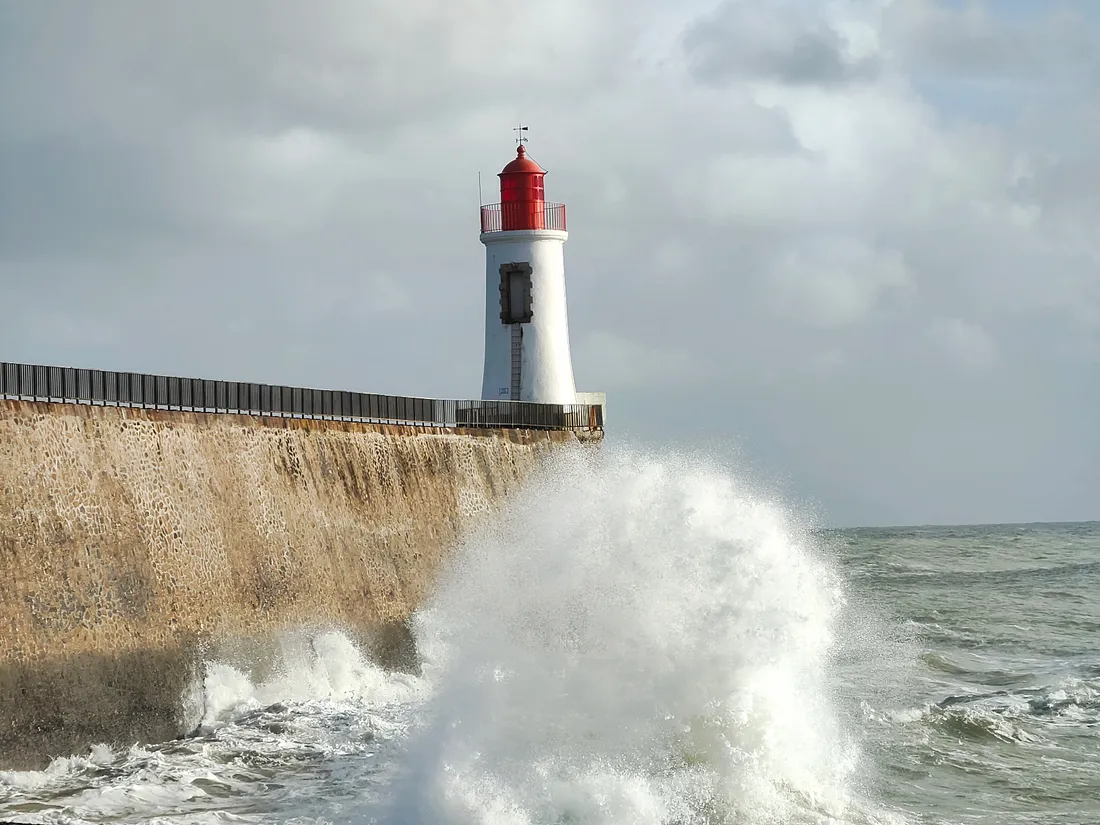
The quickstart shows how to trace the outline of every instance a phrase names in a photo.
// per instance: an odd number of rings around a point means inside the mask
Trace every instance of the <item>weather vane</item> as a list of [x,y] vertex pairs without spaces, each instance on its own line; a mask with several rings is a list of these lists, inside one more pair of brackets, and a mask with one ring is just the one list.
[[527,126],[520,125],[512,129],[518,133],[516,140],[518,145],[528,142],[528,138],[522,133],[528,131],[529,127]]

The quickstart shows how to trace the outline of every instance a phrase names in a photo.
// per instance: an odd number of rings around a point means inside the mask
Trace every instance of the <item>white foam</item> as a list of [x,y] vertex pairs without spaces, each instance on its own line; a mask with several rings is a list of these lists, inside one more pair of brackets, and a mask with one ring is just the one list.
[[858,748],[844,732],[829,701],[827,662],[834,641],[833,620],[845,602],[839,580],[783,509],[761,500],[729,473],[684,457],[657,457],[606,446],[598,452],[564,452],[505,506],[502,515],[467,541],[419,621],[418,634],[435,688],[422,728],[409,743],[401,781],[383,821],[395,823],[642,823],[686,822],[731,816],[740,821],[831,821],[852,811],[848,780],[858,761]]
[[[293,782],[294,762],[332,761],[348,755],[353,760],[369,759],[380,741],[404,734],[410,710],[416,707],[427,688],[422,678],[386,672],[369,661],[344,634],[336,632],[317,633],[288,632],[282,640],[280,665],[272,679],[255,682],[243,671],[225,661],[209,661],[185,700],[202,724],[201,737],[175,746],[134,747],[117,751],[99,744],[86,755],[54,759],[44,771],[0,772],[0,819],[29,801],[41,811],[17,814],[18,821],[31,823],[134,822],[210,823],[257,820],[251,813],[268,805],[263,795],[272,778],[262,766],[287,764],[288,782]],[[268,708],[258,719],[244,716]],[[256,759],[261,769],[249,767]],[[211,787],[223,789],[211,796]]]
[[203,681],[201,727],[209,729],[232,720],[243,713],[267,707],[277,702],[313,702],[346,703],[381,707],[417,701],[425,689],[425,683],[417,677],[385,671],[365,657],[349,638],[341,632],[331,631],[302,638],[300,634],[288,634],[282,649],[282,665],[279,674],[256,685],[246,673],[230,664],[217,661],[207,663]]

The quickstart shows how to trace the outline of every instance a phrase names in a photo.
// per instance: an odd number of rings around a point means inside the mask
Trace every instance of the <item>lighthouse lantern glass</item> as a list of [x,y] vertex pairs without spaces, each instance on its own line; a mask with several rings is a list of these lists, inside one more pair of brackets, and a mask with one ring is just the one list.
[[501,202],[517,202],[524,201],[528,202],[544,200],[544,175],[535,173],[512,173],[501,176]]

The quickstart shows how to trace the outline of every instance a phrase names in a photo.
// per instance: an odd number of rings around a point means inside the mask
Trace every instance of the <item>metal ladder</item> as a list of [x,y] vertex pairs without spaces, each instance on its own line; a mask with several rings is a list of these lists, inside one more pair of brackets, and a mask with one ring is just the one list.
[[522,348],[523,332],[521,323],[511,324],[511,382],[510,399],[514,401],[520,401],[522,382]]

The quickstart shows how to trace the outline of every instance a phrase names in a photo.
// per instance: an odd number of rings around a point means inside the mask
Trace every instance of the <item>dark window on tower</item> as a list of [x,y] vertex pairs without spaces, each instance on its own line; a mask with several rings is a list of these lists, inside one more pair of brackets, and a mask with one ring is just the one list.
[[532,268],[528,262],[514,262],[500,265],[500,315],[503,324],[529,323],[533,319],[531,278]]

